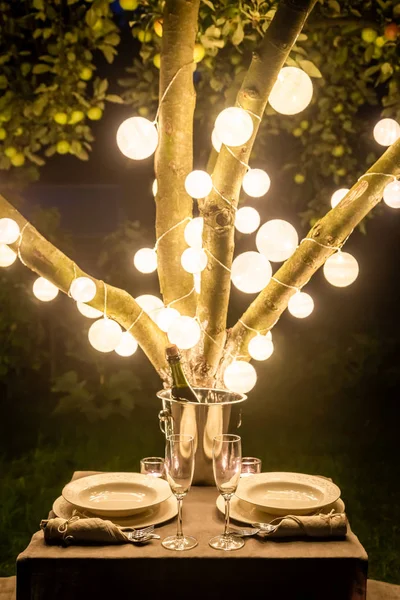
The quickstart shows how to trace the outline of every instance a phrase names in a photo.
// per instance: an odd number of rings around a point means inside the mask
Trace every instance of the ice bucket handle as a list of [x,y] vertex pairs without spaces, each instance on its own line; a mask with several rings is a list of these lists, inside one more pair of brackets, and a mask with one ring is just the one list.
[[167,410],[166,411],[165,409],[160,411],[158,415],[159,419],[159,423],[160,429],[167,438],[170,434],[172,430],[172,417],[171,413]]

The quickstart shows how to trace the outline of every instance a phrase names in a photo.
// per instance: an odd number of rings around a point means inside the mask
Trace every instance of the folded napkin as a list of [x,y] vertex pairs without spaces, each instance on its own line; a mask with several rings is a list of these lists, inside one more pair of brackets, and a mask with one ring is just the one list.
[[44,537],[46,544],[55,545],[59,544],[67,546],[73,544],[120,544],[131,543],[132,541],[125,532],[132,531],[132,528],[121,529],[110,521],[99,518],[81,518],[78,516],[74,516],[69,519],[58,518],[54,518],[47,520],[42,520],[40,527],[44,532]]
[[347,532],[347,518],[345,513],[332,513],[309,516],[304,516],[288,515],[284,517],[279,517],[270,522],[270,531],[260,532],[264,537],[273,538],[296,537],[329,538],[327,537],[344,537]]

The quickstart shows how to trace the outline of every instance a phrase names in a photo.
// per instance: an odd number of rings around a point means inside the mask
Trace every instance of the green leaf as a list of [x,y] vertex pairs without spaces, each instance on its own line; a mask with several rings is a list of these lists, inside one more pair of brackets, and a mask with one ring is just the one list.
[[237,27],[232,37],[232,43],[235,45],[240,45],[244,38],[244,30],[241,22],[239,22]]
[[43,11],[45,7],[44,0],[33,0],[33,6],[36,10]]
[[104,43],[109,44],[113,46],[117,46],[120,42],[120,36],[116,33],[115,32],[108,34],[104,39]]
[[209,0],[202,0],[203,4],[204,4],[210,8],[211,10],[215,11],[215,9],[213,3]]
[[92,8],[90,8],[87,12],[85,16],[85,21],[88,26],[92,28],[94,27],[97,22],[98,18],[98,17],[94,9]]
[[297,61],[303,70],[311,77],[318,78],[322,78],[322,75],[318,68],[311,61],[307,60],[299,60]]
[[339,2],[336,0],[329,0],[328,5],[331,10],[335,12],[340,14],[341,9],[340,6]]
[[33,67],[33,73],[36,74],[42,74],[50,71],[51,70],[49,65],[45,64],[38,64]]
[[124,100],[119,96],[115,94],[108,94],[110,95],[106,95],[105,99],[108,101],[113,103],[124,104]]

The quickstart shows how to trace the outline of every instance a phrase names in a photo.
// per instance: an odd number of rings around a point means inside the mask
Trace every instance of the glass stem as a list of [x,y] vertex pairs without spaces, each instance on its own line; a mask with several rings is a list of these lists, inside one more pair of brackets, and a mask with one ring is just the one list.
[[224,536],[226,536],[229,534],[230,514],[230,497],[226,497],[225,500],[225,521]]
[[177,528],[177,537],[179,538],[183,537],[182,524],[182,502],[183,498],[181,497],[177,497],[178,505],[178,509]]

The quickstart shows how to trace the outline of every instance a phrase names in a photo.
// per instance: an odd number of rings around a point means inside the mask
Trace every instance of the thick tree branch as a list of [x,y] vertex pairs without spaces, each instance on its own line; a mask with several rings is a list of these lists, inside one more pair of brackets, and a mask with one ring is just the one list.
[[[367,172],[372,174],[363,178],[356,183],[337,207],[333,209],[312,228],[306,237],[314,239],[324,245],[340,247],[360,222],[382,199],[384,187],[390,182],[389,178],[380,173],[396,175],[400,174],[400,140],[397,140]],[[240,319],[248,326],[265,334],[274,324],[286,308],[290,298],[295,292],[272,280],[257,297]],[[297,250],[281,267],[275,275],[278,280],[284,283],[301,288],[324,263],[333,251],[310,241],[302,242]],[[249,340],[256,335],[238,322],[231,330],[227,344],[227,351],[234,355],[247,355],[247,347]],[[231,359],[227,353],[227,357],[221,366],[221,374]]]
[[[8,217],[16,221],[21,229],[25,227],[21,240],[10,246],[16,253],[19,247],[23,262],[29,268],[53,283],[63,292],[68,293],[71,283],[75,276],[88,276],[95,282],[97,289],[96,297],[88,304],[101,311],[104,309],[104,286],[103,282],[92,277],[81,270],[75,263],[48,241],[30,224],[26,226],[27,220],[0,194],[0,218]],[[168,380],[169,370],[165,357],[165,347],[167,340],[165,335],[145,312],[143,313],[131,332],[163,380]],[[124,328],[128,329],[140,314],[141,309],[132,296],[120,289],[107,284],[107,315],[121,324]]]
[[[160,79],[160,101],[170,81],[176,76],[160,107],[159,130],[160,140],[156,155],[155,167],[158,186],[158,192],[156,198],[156,234],[158,238],[176,224],[186,218],[192,216],[192,200],[185,191],[184,184],[186,175],[192,170],[193,158],[193,117],[195,105],[195,94],[193,84],[193,52],[197,29],[199,0],[166,0],[164,13]],[[189,293],[193,288],[193,277],[182,269],[180,259],[187,246],[184,240],[183,233],[186,222],[163,237],[158,246],[158,272],[163,300],[167,304]],[[185,299],[174,305],[181,313],[194,316],[196,308],[196,295],[194,292]]]
[[[237,104],[262,118],[273,85],[316,0],[284,0],[279,3],[277,12],[266,33],[258,53],[254,54],[251,64],[237,97]],[[210,256],[207,268],[202,274],[201,292],[198,309],[198,315],[203,327],[216,343],[206,336],[203,341],[204,359],[197,358],[201,377],[214,374],[219,361],[224,340],[231,282],[229,271]],[[204,245],[207,251],[230,270],[234,248],[234,222],[235,212],[214,190],[201,206],[201,211],[204,218]],[[245,169],[235,157],[223,146],[219,154],[213,174],[214,186],[236,206],[238,202],[241,184]],[[248,162],[259,125],[259,118],[253,118],[254,128],[253,136],[245,146],[231,149],[242,162]]]

